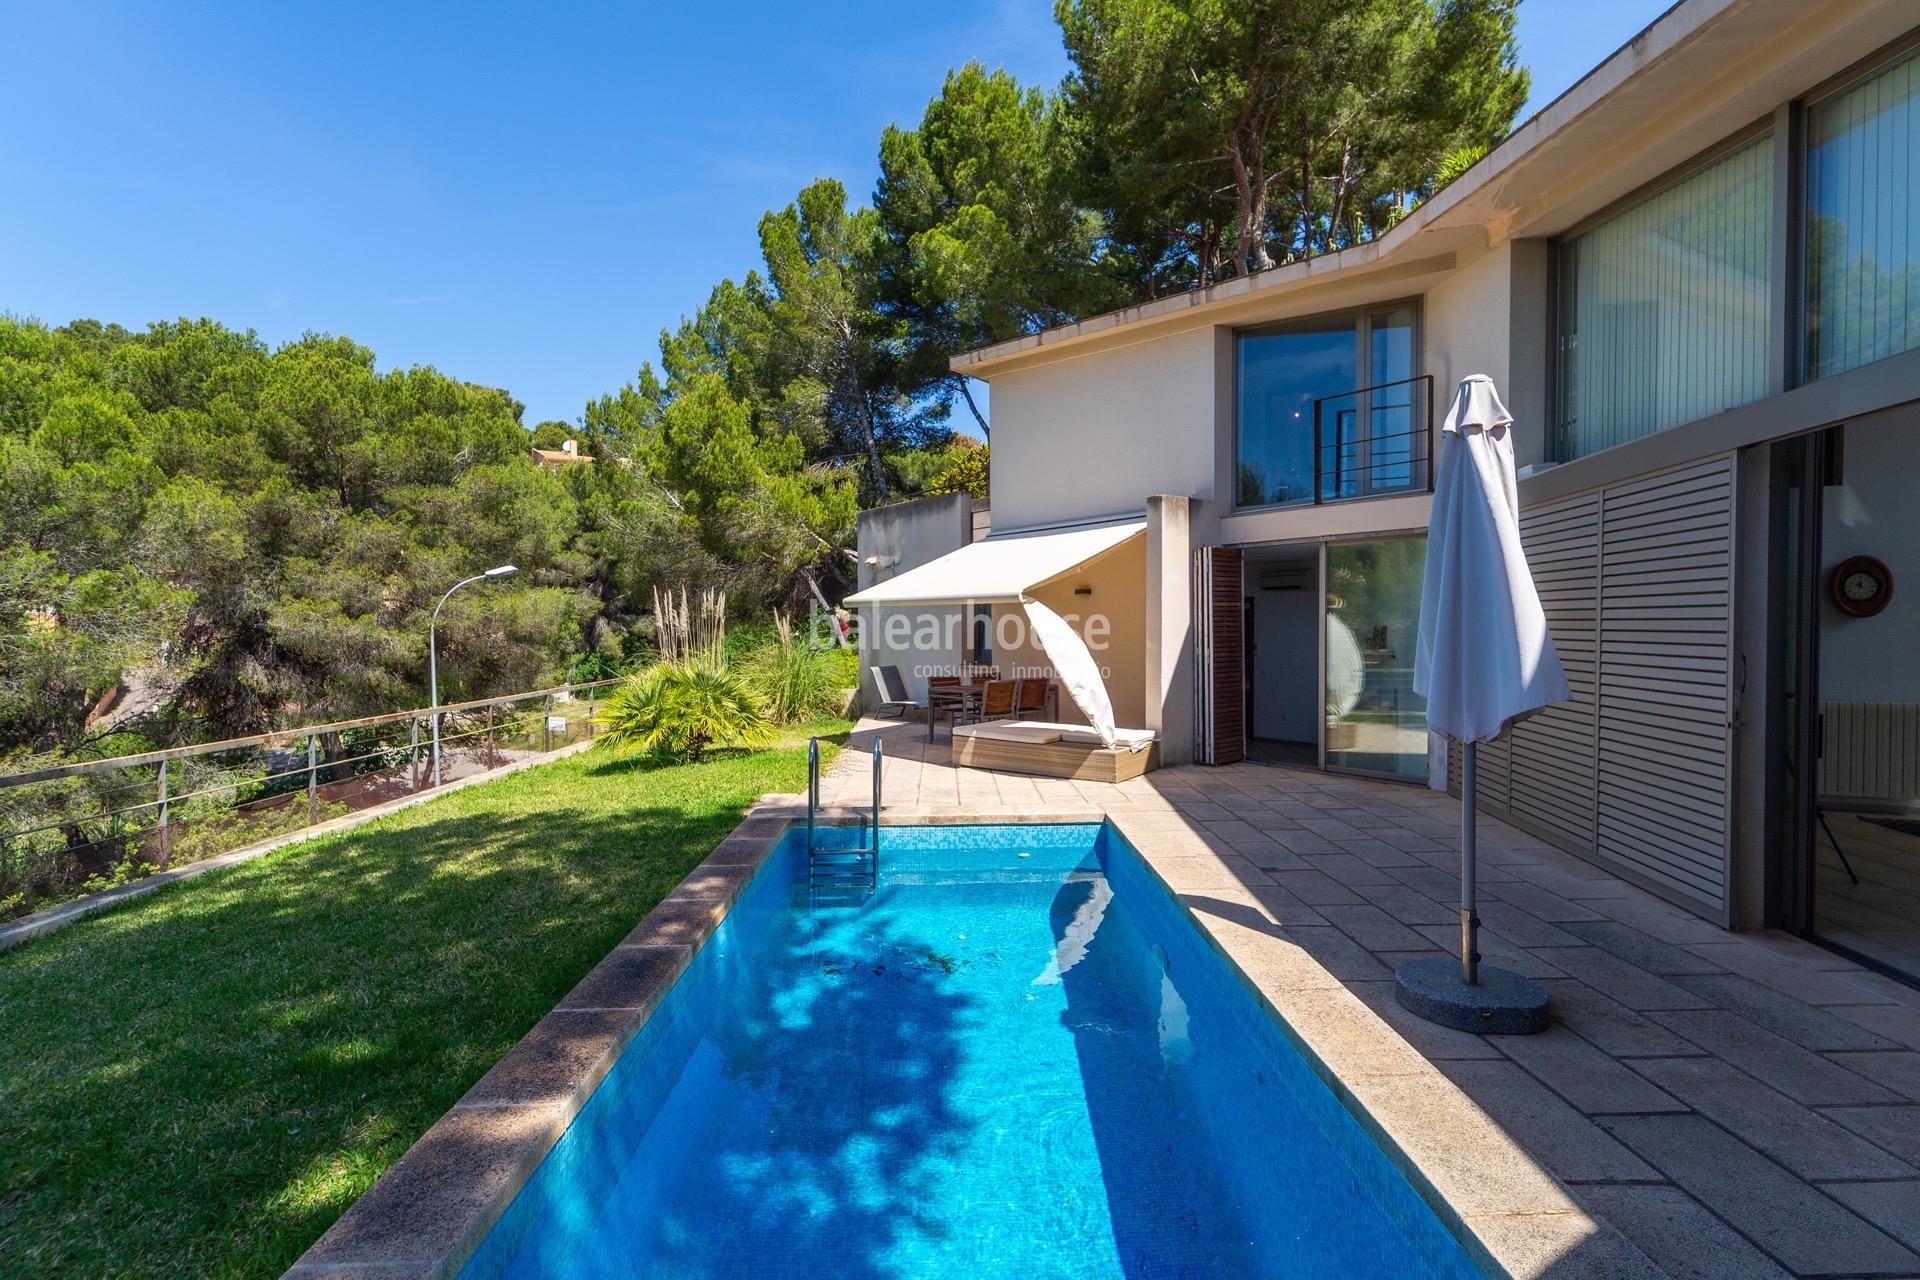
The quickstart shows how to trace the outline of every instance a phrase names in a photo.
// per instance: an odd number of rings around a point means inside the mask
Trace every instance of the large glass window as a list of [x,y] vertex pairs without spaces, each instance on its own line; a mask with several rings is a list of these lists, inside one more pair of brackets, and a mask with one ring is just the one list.
[[1773,152],[1768,138],[1761,136],[1561,244],[1559,289],[1558,450],[1563,459],[1577,458],[1760,398],[1766,393]]
[[[1238,439],[1235,501],[1243,507],[1309,502],[1317,496],[1325,500],[1424,486],[1426,389],[1410,381],[1416,356],[1414,307],[1401,306],[1315,317],[1237,336]],[[1315,405],[1322,400],[1319,457],[1315,456]],[[1395,384],[1367,394],[1363,387]]]
[[1807,115],[1806,211],[1807,215],[1807,377],[1817,379],[1920,346],[1920,266],[1914,258],[1920,246],[1920,186],[1910,180],[1920,143],[1914,128],[1916,95],[1920,95],[1920,59],[1911,53],[1889,67],[1810,106]]

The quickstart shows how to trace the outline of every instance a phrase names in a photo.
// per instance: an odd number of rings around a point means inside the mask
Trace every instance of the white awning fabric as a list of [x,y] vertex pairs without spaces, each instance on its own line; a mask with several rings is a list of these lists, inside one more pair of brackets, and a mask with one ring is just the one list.
[[1021,603],[1029,589],[1058,577],[1144,533],[1146,521],[1136,520],[1039,532],[995,534],[845,598],[849,607]]

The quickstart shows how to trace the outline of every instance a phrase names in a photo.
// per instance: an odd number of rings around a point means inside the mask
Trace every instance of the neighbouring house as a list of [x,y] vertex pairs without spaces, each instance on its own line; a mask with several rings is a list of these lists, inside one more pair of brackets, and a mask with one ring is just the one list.
[[[872,708],[879,700],[871,669],[877,665],[896,665],[915,699],[925,700],[928,676],[969,663],[989,663],[993,660],[989,609],[974,603],[947,604],[919,603],[901,614],[903,625],[886,626],[886,616],[869,612],[861,633],[860,691],[864,705]],[[862,511],[858,519],[856,539],[856,589],[862,592],[890,581],[899,573],[927,563],[986,537],[991,529],[988,503],[958,493],[920,498]]]
[[[879,611],[962,611],[987,631],[1028,597],[1112,627],[1101,656],[1120,721],[1158,729],[1167,763],[1260,759],[1447,787],[1458,760],[1430,738],[1411,677],[1437,423],[1459,378],[1490,374],[1513,414],[1524,538],[1576,696],[1480,751],[1483,807],[1723,927],[1779,925],[1843,947],[1869,962],[1920,975],[1920,838],[1886,822],[1920,803],[1920,173],[1920,7],[1886,0],[1683,0],[1457,179],[1371,243],[966,353],[951,367],[992,384],[992,535],[969,547],[958,510],[941,512],[942,533],[861,570]],[[1000,663],[1044,662],[1044,655],[993,648]]]
[[536,447],[531,449],[533,460],[538,465],[552,467],[566,466],[578,463],[592,464],[595,460],[593,456],[580,453],[578,441],[571,439],[566,439],[559,450],[544,449]]

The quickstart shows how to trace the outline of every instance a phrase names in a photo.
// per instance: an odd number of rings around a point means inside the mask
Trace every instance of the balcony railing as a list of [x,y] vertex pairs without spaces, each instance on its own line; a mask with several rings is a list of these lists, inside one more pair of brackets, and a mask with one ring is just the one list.
[[1314,503],[1318,503],[1430,491],[1433,479],[1433,377],[1422,375],[1317,398],[1314,403]]

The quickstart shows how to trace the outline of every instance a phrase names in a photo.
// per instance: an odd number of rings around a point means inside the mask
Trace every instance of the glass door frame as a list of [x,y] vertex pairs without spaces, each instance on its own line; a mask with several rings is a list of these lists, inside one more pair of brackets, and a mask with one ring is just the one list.
[[[1329,549],[1334,546],[1408,540],[1429,536],[1425,527],[1364,534],[1325,535],[1254,543],[1232,544],[1243,556],[1243,596],[1246,558],[1268,548],[1314,548],[1316,600],[1315,616],[1315,669],[1317,713],[1315,717],[1316,767],[1319,772],[1426,787],[1429,779],[1329,762],[1325,708],[1327,665],[1328,569]],[[1250,701],[1243,711],[1243,736],[1248,743],[1252,740],[1252,710]],[[1250,752],[1245,756],[1249,762],[1266,764]]]
[[1920,988],[1920,972],[1907,971],[1819,932],[1816,866],[1822,822],[1818,799],[1818,772],[1823,732],[1820,704],[1820,623],[1825,575],[1822,571],[1824,495],[1837,433],[1846,431],[1844,422],[1782,442],[1773,462],[1792,474],[1779,484],[1775,529],[1785,562],[1774,576],[1783,588],[1782,608],[1773,620],[1773,636],[1782,649],[1771,699],[1782,749],[1770,763],[1771,814],[1778,850],[1779,923],[1784,930],[1900,982]]
[[1818,574],[1824,495],[1821,480],[1826,464],[1825,433],[1816,432],[1781,443],[1775,460],[1786,473],[1779,490],[1781,504],[1777,529],[1784,561],[1774,580],[1782,584],[1783,600],[1775,628],[1781,654],[1773,696],[1783,750],[1773,760],[1774,820],[1780,824],[1781,874],[1779,878],[1781,922],[1788,932],[1815,940],[1816,776],[1820,731],[1818,707],[1819,632]]
[[[1430,773],[1417,777],[1382,770],[1368,769],[1329,760],[1326,708],[1329,603],[1329,554],[1332,547],[1424,539],[1430,534],[1427,528],[1362,534],[1329,535],[1319,539],[1317,632],[1319,695],[1321,706],[1317,727],[1319,765],[1321,772],[1424,787],[1429,785]],[[1431,737],[1428,737],[1428,759],[1431,760]]]

